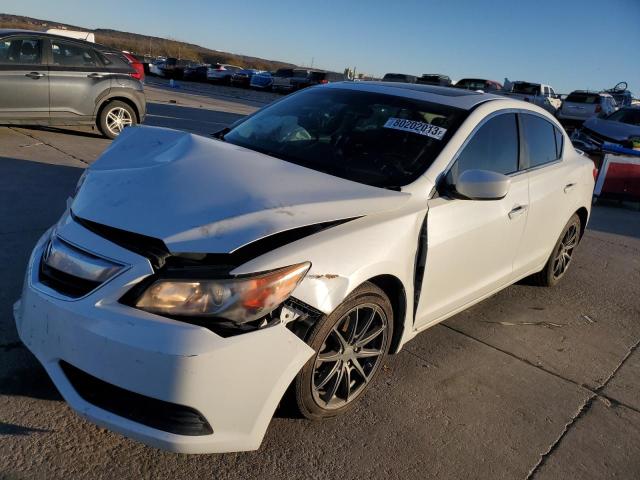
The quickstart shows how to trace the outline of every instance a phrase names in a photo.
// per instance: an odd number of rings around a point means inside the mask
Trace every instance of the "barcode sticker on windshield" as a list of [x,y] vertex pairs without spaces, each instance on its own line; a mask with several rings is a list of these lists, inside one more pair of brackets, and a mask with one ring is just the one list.
[[429,137],[441,140],[446,132],[446,129],[427,123],[405,119],[401,119],[390,117],[383,127],[410,132]]

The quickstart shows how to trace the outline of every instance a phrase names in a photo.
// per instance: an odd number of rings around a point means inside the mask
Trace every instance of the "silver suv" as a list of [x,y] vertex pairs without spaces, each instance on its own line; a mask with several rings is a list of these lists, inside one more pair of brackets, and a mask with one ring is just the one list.
[[142,122],[145,115],[145,97],[142,83],[131,76],[137,73],[122,54],[97,44],[44,33],[20,30],[0,30],[0,124],[21,124],[59,126],[68,125],[96,125],[106,137],[114,138],[127,126]]

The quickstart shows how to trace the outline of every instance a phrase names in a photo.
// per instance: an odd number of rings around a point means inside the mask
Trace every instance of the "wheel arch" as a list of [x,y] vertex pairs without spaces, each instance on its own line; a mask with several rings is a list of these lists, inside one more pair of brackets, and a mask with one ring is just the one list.
[[405,330],[407,306],[407,301],[406,290],[402,282],[398,277],[388,274],[382,274],[366,280],[375,285],[385,293],[391,302],[393,313],[393,335],[389,352],[392,353],[397,353],[401,345],[401,340]]
[[584,234],[588,220],[589,216],[589,211],[584,206],[579,208],[578,209],[575,213],[579,216],[581,223],[581,228],[580,235],[581,239]]
[[140,123],[141,114],[137,105],[133,100],[125,96],[117,95],[113,96],[107,97],[101,101],[97,110],[96,115],[96,121],[99,119],[103,109],[111,102],[116,101],[120,101],[130,106],[133,110],[136,116],[136,123]]

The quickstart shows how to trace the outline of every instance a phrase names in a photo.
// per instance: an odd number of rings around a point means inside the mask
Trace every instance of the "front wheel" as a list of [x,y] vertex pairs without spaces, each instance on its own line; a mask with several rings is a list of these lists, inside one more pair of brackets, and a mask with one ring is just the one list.
[[380,369],[389,350],[393,333],[393,312],[389,299],[382,290],[370,283],[366,283],[359,287],[333,312],[315,325],[308,340],[309,345],[316,351],[316,355],[309,360],[295,378],[293,387],[297,406],[301,414],[310,419],[316,420],[336,416],[350,409],[369,387]]
[[111,139],[116,138],[122,131],[126,127],[137,124],[137,118],[135,112],[131,106],[121,101],[110,101],[101,111],[97,123],[99,129],[103,135]]
[[544,268],[539,272],[531,277],[534,283],[541,286],[554,286],[558,284],[567,271],[573,257],[574,251],[580,240],[581,224],[580,217],[575,213],[570,219],[564,228]]

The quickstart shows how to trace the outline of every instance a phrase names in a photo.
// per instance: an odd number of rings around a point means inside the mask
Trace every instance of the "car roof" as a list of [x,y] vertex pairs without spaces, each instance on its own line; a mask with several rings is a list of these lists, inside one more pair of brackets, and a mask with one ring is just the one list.
[[111,52],[117,52],[117,50],[98,43],[90,42],[80,39],[39,31],[35,31],[20,29],[0,29],[0,37],[8,35],[21,35],[23,34],[63,40],[87,45],[97,50]]
[[440,104],[462,109],[469,110],[482,103],[492,100],[503,100],[506,98],[501,96],[456,88],[430,85],[389,82],[371,81],[363,81],[359,82],[335,82],[320,88],[334,88],[354,90],[398,96]]

